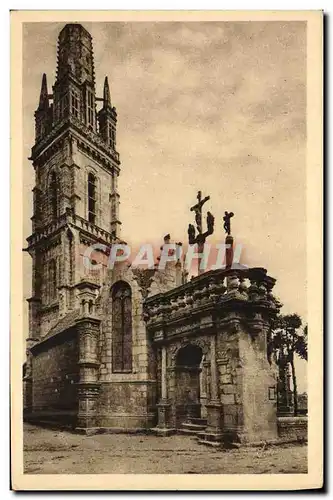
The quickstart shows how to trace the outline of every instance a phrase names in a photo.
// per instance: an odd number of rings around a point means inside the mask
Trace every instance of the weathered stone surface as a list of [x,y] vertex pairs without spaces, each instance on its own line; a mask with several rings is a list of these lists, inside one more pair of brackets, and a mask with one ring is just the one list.
[[232,384],[224,384],[221,386],[222,392],[222,394],[236,394],[237,392],[237,386]]
[[235,399],[234,394],[222,394],[221,396],[221,400],[222,404],[229,405],[229,404],[233,404],[235,403]]
[[278,433],[280,438],[289,441],[308,441],[308,417],[278,417]]
[[[32,258],[32,296],[28,303],[30,308],[27,374],[25,378],[25,406],[35,413],[44,412],[50,417],[74,422],[76,418],[81,431],[93,427],[128,430],[146,429],[157,424],[157,407],[161,405],[160,417],[167,428],[179,428],[186,419],[208,417],[207,439],[220,440],[223,433],[228,439],[248,442],[276,438],[276,402],[269,399],[269,389],[275,386],[274,374],[266,359],[266,334],[271,316],[279,310],[270,292],[275,282],[263,268],[218,270],[204,272],[187,283],[181,261],[172,261],[163,269],[133,270],[127,262],[118,262],[112,269],[109,264],[110,245],[119,242],[119,198],[117,187],[120,164],[113,137],[109,137],[106,125],[112,125],[115,135],[117,118],[115,108],[109,103],[98,112],[99,129],[94,113],[88,126],[82,118],[89,115],[80,87],[76,88],[82,107],[74,112],[71,105],[60,111],[59,100],[84,73],[94,89],[93,58],[90,38],[78,23],[64,28],[65,32],[77,32],[76,44],[85,56],[74,61],[75,78],[66,79],[73,65],[65,64],[57,70],[64,77],[53,86],[54,109],[50,110],[44,84],[44,96],[36,114],[36,141],[31,154],[36,173],[34,193],[33,233],[28,240],[28,250]],[[81,60],[88,61],[91,73],[81,66]],[[102,264],[99,270],[89,269],[88,264]],[[64,57],[72,58],[71,49],[66,49]],[[92,244],[105,245],[92,251]],[[199,407],[204,401],[206,405],[205,412]],[[171,239],[168,234],[163,244]]]
[[72,338],[64,339],[59,343],[38,351],[32,358],[32,410],[35,416],[40,415],[42,419],[62,422],[73,423],[77,409],[77,398],[76,385],[79,379],[78,354],[78,349],[77,340],[73,333]]
[[223,374],[225,375],[221,375],[220,379],[222,384],[231,384],[232,382],[232,378],[231,374]]

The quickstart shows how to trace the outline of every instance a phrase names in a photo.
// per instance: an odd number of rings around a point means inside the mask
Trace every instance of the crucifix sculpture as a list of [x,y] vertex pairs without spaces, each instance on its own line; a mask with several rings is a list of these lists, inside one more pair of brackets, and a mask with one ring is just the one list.
[[[206,197],[202,199],[202,194],[199,190],[197,197],[198,202],[193,206],[192,206],[190,210],[195,212],[196,230],[194,225],[190,224],[189,223],[188,230],[189,245],[198,244],[198,253],[202,253],[204,249],[204,246],[207,236],[213,234],[214,228],[214,217],[208,210],[206,219],[207,225],[207,230],[203,233],[202,218],[202,208],[205,203],[210,199],[210,196],[206,196]],[[204,271],[200,268],[201,258],[199,258],[198,266],[198,270],[199,274]],[[195,233],[197,228],[197,234]]]

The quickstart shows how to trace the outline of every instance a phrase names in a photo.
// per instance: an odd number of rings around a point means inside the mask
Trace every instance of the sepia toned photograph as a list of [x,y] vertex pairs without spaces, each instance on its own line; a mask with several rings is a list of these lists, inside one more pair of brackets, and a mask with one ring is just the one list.
[[[22,218],[18,229],[22,272],[14,284],[20,287],[20,325],[11,336],[15,351],[15,382],[21,391],[15,394],[13,425],[20,429],[13,441],[20,449],[20,473],[28,486],[17,489],[31,489],[47,476],[46,489],[59,489],[58,478],[67,476],[78,489],[93,489],[80,479],[85,475],[111,475],[123,475],[118,489],[131,489],[125,475],[147,478],[162,475],[165,489],[177,489],[172,475],[183,476],[192,487],[202,474],[229,477],[229,489],[239,489],[242,477],[249,476],[253,488],[267,475],[267,488],[310,487],[310,425],[317,434],[315,487],[320,487],[322,475],[322,399],[321,362],[322,324],[320,294],[314,302],[308,298],[322,287],[320,270],[316,284],[308,267],[313,245],[321,262],[321,148],[309,132],[309,109],[315,110],[315,119],[321,121],[321,12],[285,13],[257,16],[194,13],[180,16],[108,13],[97,18],[88,10],[81,22],[79,16],[30,13],[27,18],[11,17],[20,38],[11,39],[19,44],[20,70],[15,71],[22,98],[19,114],[21,161],[11,167],[22,180],[16,187]],[[312,66],[315,83],[309,78],[310,41],[315,41],[316,66]],[[310,384],[317,385],[317,404],[312,404]],[[311,181],[309,154],[312,144],[315,152]],[[312,101],[310,89],[317,91],[317,100]],[[312,334],[318,342],[312,351]],[[309,29],[313,19],[318,31]]]

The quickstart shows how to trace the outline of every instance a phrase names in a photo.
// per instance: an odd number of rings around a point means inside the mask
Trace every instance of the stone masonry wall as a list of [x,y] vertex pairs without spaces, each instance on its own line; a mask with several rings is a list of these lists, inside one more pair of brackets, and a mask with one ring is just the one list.
[[278,428],[279,438],[284,441],[298,441],[300,442],[307,441],[308,437],[308,418],[303,416],[298,417],[278,417]]
[[52,339],[52,345],[47,343],[43,346],[38,346],[38,352],[33,354],[32,361],[33,391],[32,397],[33,403],[33,413],[46,419],[68,422],[72,422],[75,418],[77,410],[76,389],[76,384],[78,381],[78,353],[77,340],[74,332],[68,333],[68,339],[62,336],[57,339]]
[[242,376],[244,419],[244,427],[245,433],[244,440],[252,441],[275,440],[277,437],[277,423],[276,414],[277,410],[276,391],[276,380],[274,366],[269,365],[267,360],[266,345],[266,336],[265,331],[261,331],[253,340],[247,332],[241,332],[239,336],[239,342],[240,360],[242,368]]
[[218,367],[220,400],[223,405],[223,432],[235,438],[245,442],[268,440],[273,440],[277,438],[276,402],[275,393],[275,383],[274,369],[269,365],[266,355],[265,334],[263,330],[254,340],[246,331],[238,331],[234,333],[223,333],[218,335],[217,352],[217,363]]
[[[42,310],[39,314],[40,328],[40,333],[41,337],[44,337],[49,331],[57,322],[59,318],[58,309],[58,307],[53,307],[51,308],[46,308]],[[34,333],[33,331],[32,334]]]
[[149,428],[155,426],[156,411],[155,413],[156,386],[155,382],[125,381],[106,382],[101,384],[99,400],[98,401],[98,412],[97,423],[98,427],[112,428],[114,430],[132,431]]
[[219,380],[219,394],[221,402],[223,405],[223,421],[224,431],[231,434],[237,433],[241,430],[244,423],[242,401],[242,393],[243,389],[241,373],[242,369],[240,365],[239,354],[238,337],[236,333],[225,333],[218,335],[217,350],[217,361]]

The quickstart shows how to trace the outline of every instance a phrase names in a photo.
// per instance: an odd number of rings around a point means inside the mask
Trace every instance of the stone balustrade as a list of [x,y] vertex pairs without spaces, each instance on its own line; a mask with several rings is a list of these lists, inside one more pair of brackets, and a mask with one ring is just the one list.
[[221,269],[205,273],[194,278],[189,282],[173,290],[155,295],[146,299],[144,307],[144,316],[148,328],[154,325],[175,320],[183,316],[214,306],[225,307],[235,303],[254,305],[271,310],[278,310],[280,305],[272,292],[276,280],[266,275],[267,271],[262,268],[253,268],[249,269]]
[[57,220],[37,230],[27,239],[29,247],[33,246],[37,244],[51,235],[67,224],[70,224],[75,227],[95,236],[103,241],[108,244],[114,243],[115,240],[111,233],[89,222],[85,219],[75,214],[69,209],[65,213],[58,217]]

